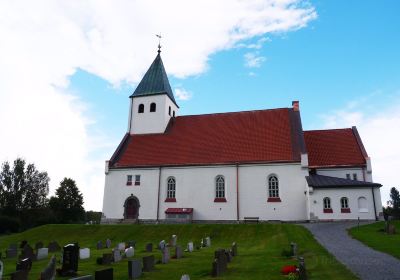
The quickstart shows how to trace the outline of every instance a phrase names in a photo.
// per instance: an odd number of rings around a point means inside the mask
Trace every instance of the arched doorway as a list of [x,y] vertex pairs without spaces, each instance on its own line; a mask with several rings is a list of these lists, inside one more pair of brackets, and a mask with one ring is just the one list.
[[126,199],[124,205],[124,219],[137,219],[139,215],[139,208],[140,206],[138,198],[132,195]]

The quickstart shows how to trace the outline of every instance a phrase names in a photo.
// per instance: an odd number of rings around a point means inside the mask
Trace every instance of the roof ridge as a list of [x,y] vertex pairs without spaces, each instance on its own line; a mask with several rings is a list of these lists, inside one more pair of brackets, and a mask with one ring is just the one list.
[[333,129],[318,129],[308,130],[304,130],[304,132],[308,132],[321,131],[330,131],[345,130],[352,130],[352,128],[335,128]]
[[178,116],[175,118],[188,117],[204,116],[217,115],[230,114],[247,113],[256,112],[267,111],[284,110],[290,110],[291,108],[282,107],[282,108],[264,109],[251,110],[241,111],[224,112],[218,113],[212,113],[200,114],[184,115]]

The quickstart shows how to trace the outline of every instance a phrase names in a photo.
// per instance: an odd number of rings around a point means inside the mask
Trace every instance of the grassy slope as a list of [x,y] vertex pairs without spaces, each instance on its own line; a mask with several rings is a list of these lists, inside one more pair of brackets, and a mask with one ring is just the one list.
[[400,221],[394,221],[395,226],[398,234],[393,235],[389,235],[381,231],[384,227],[384,222],[380,222],[362,226],[358,229],[357,227],[351,229],[350,234],[355,238],[372,248],[389,254],[400,259]]
[[[73,242],[79,242],[80,246],[91,248],[91,259],[79,262],[79,275],[93,274],[94,270],[105,268],[95,264],[95,259],[103,253],[111,250],[95,250],[96,242],[108,238],[112,239],[114,247],[119,241],[137,240],[135,258],[140,258],[145,255],[144,249],[146,242],[153,242],[153,246],[163,239],[167,239],[173,234],[178,234],[178,243],[183,247],[190,241],[198,242],[202,237],[211,236],[212,240],[212,247],[189,253],[184,252],[184,258],[179,260],[173,260],[167,265],[157,264],[155,272],[145,273],[141,279],[180,279],[182,274],[188,273],[191,279],[210,279],[211,264],[214,250],[221,247],[228,248],[234,240],[238,242],[238,255],[228,266],[228,271],[221,279],[285,279],[280,273],[281,266],[288,264],[296,264],[295,260],[282,257],[281,252],[283,248],[288,248],[291,241],[297,242],[299,246],[299,253],[305,256],[307,268],[309,272],[310,279],[358,279],[318,244],[307,230],[300,226],[289,224],[260,224],[248,225],[243,224],[239,225],[82,225],[48,225],[36,228],[23,233],[0,237],[0,248],[2,252],[11,243],[17,243],[25,238],[32,246],[39,241],[43,241],[46,245],[49,241],[56,240],[61,245]],[[114,279],[127,279],[127,261],[123,259],[122,263],[114,264]],[[49,260],[35,261],[29,279],[37,279],[40,272],[46,265]],[[6,276],[15,269],[15,259],[13,260],[4,260]],[[154,253],[157,259],[161,259],[161,255],[156,249]]]

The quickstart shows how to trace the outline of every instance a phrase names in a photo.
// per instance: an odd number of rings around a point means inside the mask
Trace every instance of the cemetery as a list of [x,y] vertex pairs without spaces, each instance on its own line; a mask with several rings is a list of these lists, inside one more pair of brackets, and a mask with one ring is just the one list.
[[[292,224],[235,224],[149,225],[48,225],[39,227],[17,234],[0,236],[0,243],[2,280],[13,279],[163,279],[267,279],[289,279],[282,272],[283,267],[292,266],[297,268],[298,279],[357,279],[355,276],[319,245],[305,228]],[[283,250],[289,251],[286,255],[281,254]]]

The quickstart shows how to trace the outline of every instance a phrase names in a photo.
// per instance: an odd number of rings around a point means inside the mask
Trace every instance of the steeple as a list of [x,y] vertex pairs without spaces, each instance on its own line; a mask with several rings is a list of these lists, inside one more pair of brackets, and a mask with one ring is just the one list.
[[164,67],[161,57],[160,52],[160,48],[156,57],[132,95],[130,96],[131,98],[145,96],[155,95],[166,94],[177,107],[179,107],[176,102]]

